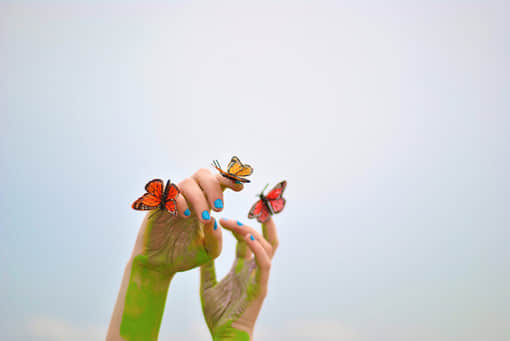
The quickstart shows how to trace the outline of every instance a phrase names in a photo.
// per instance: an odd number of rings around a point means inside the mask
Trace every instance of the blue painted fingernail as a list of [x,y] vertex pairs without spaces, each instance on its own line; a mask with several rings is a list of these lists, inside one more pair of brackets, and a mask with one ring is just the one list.
[[214,207],[217,209],[223,208],[223,201],[220,199],[216,199],[214,202]]
[[256,239],[252,236],[254,235],[250,235],[250,239],[253,241]]
[[237,184],[241,184],[241,182],[237,180],[234,182]]
[[204,220],[208,220],[210,219],[210,215],[208,211],[206,210],[205,209],[202,213],[202,217]]
[[215,219],[214,226],[214,230],[217,230],[217,222]]
[[237,220],[237,225],[240,226],[244,225],[243,224],[242,222],[238,221]]
[[191,213],[189,209],[187,209],[184,211],[184,215],[186,216],[190,216]]

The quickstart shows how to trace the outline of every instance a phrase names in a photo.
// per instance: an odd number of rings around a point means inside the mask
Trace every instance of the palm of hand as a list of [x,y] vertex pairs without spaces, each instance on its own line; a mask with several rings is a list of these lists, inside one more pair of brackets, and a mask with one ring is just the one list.
[[148,213],[144,221],[143,237],[143,250],[142,254],[147,257],[147,264],[159,270],[174,273],[191,269],[201,265],[212,259],[204,245],[204,238],[203,225],[194,213],[188,218],[184,218],[177,216],[173,216],[167,212],[159,209]]
[[213,286],[201,288],[201,295],[204,314],[209,329],[214,333],[220,328],[231,322],[237,321],[246,310],[248,306],[258,295],[258,287],[256,279],[256,265],[254,259],[249,259],[237,258],[228,274],[219,282]]

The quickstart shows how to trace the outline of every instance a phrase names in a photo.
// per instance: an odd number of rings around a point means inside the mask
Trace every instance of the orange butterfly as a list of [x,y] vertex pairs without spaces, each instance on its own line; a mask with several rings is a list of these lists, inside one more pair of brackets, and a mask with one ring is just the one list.
[[136,210],[150,210],[158,208],[165,209],[172,215],[177,215],[176,197],[179,195],[180,191],[177,186],[168,180],[163,190],[163,181],[160,179],[153,179],[147,183],[145,187],[146,193],[135,201],[132,205],[132,208]]
[[242,176],[250,176],[253,172],[253,168],[249,165],[243,164],[237,156],[233,156],[231,160],[228,165],[226,172],[222,170],[220,165],[218,161],[214,159],[212,166],[218,170],[221,174],[223,176],[235,182],[240,183],[248,183],[251,181]]

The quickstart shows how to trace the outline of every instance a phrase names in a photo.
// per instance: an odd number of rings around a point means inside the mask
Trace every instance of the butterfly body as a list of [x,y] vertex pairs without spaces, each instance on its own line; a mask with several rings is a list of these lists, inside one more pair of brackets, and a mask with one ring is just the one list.
[[212,166],[218,170],[222,176],[235,182],[244,183],[248,183],[251,181],[243,177],[253,174],[253,168],[249,165],[243,164],[237,156],[233,156],[227,167],[227,171],[222,170],[220,165],[218,161],[214,159]]
[[248,218],[256,218],[261,223],[266,222],[273,214],[280,213],[283,209],[285,207],[286,201],[282,196],[287,184],[285,180],[279,183],[265,196],[263,192],[259,194],[259,200],[253,205],[248,214]]
[[146,193],[135,201],[132,205],[132,208],[136,210],[151,210],[159,208],[167,211],[173,215],[177,214],[176,198],[180,192],[177,186],[168,180],[165,187],[161,179],[153,179],[147,183],[145,187]]

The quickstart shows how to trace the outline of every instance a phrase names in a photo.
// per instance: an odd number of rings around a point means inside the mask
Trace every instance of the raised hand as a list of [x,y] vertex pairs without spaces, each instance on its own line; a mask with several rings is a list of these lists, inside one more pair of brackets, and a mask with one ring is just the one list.
[[169,285],[171,280],[176,272],[185,271],[201,265],[217,257],[221,251],[221,232],[214,219],[210,217],[210,210],[219,211],[223,210],[223,189],[229,188],[235,191],[241,191],[244,185],[235,183],[219,175],[215,175],[206,169],[200,169],[190,177],[178,183],[181,193],[176,199],[178,216],[173,216],[165,210],[157,209],[148,212],[139,231],[133,252],[126,268],[108,332],[107,340],[156,340],[158,335]]
[[201,285],[200,289],[203,312],[206,321],[214,340],[250,340],[257,317],[267,293],[271,262],[278,245],[278,239],[274,222],[271,217],[262,227],[263,235],[251,227],[234,220],[220,219],[220,225],[230,230],[238,240],[236,251],[236,257],[230,272],[218,283],[215,274],[214,259],[201,266]]
[[147,256],[147,264],[161,271],[172,273],[188,270],[198,266],[218,256],[221,251],[221,232],[214,230],[214,220],[210,216],[210,209],[218,212],[223,209],[223,189],[228,188],[238,192],[243,188],[243,184],[237,184],[219,175],[215,175],[206,169],[201,169],[189,177],[178,183],[181,194],[176,198],[178,216],[173,216],[165,210],[156,209],[147,213],[138,236],[134,251],[135,256],[141,254]]

